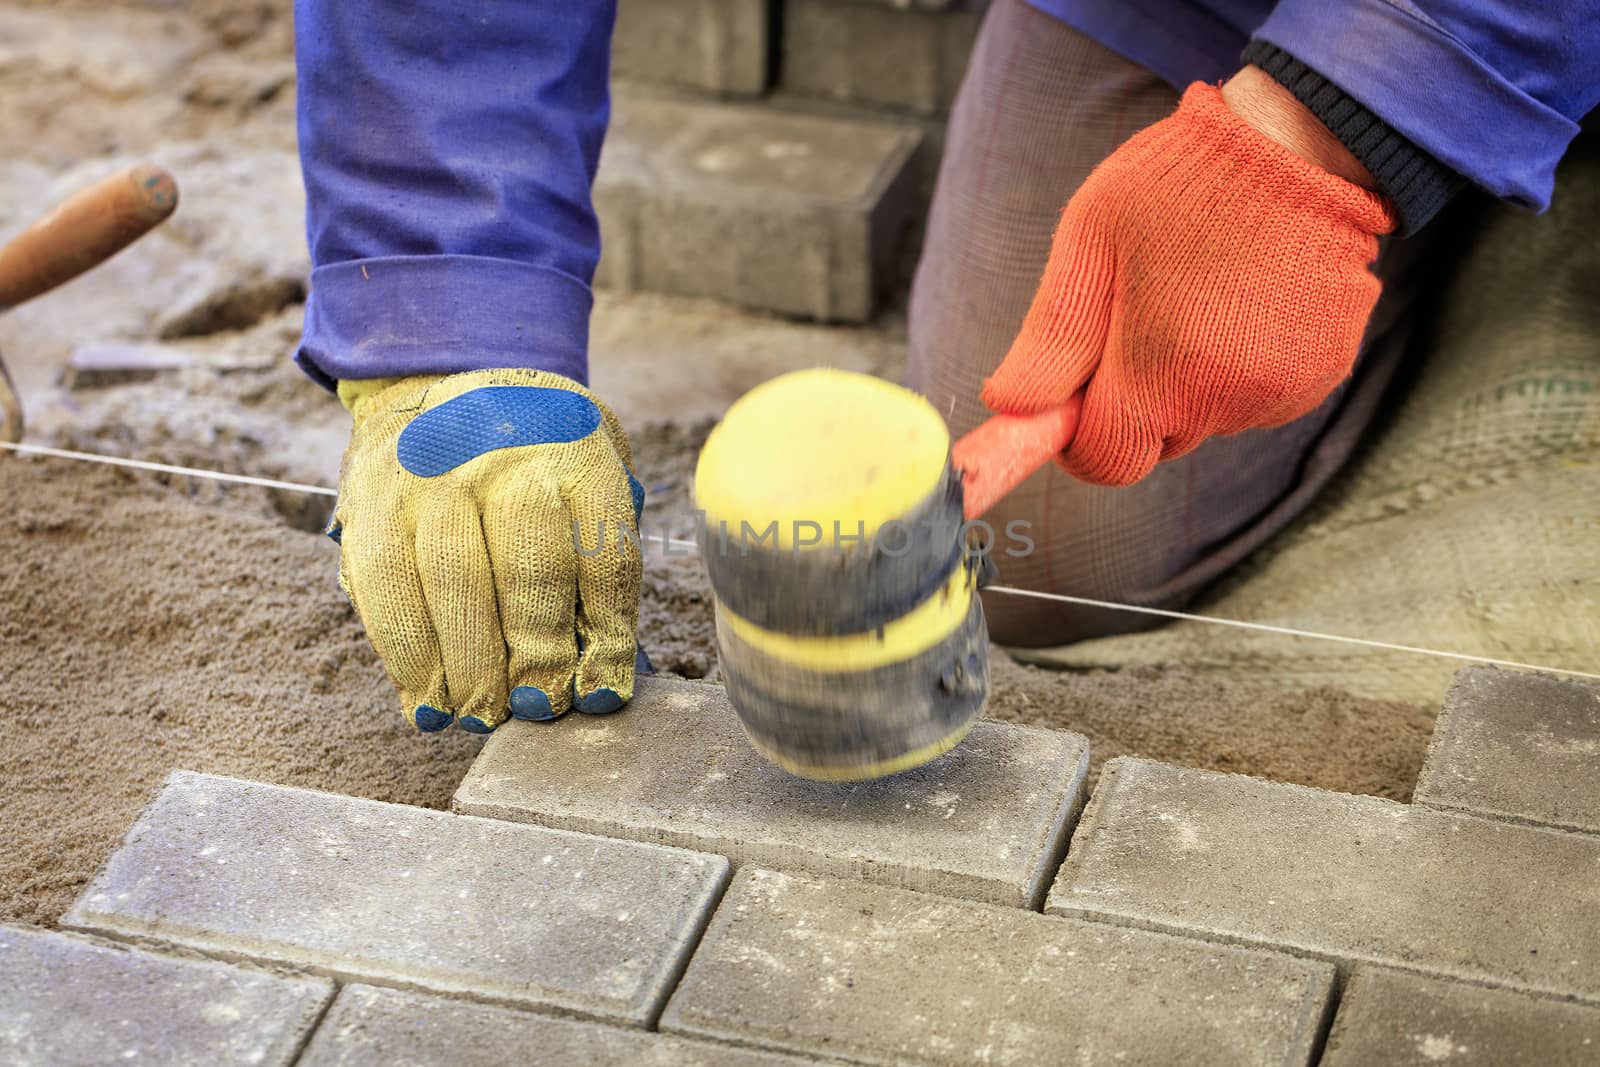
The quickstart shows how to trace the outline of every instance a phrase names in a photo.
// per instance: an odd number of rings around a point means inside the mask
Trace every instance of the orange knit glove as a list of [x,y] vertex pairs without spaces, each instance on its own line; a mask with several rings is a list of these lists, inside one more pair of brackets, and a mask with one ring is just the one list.
[[1196,83],[1187,90],[1176,113],[1133,136],[1093,171],[1064,209],[1044,275],[1021,331],[981,395],[996,413],[1033,413],[1057,407],[1087,384],[1079,431],[1059,460],[1068,472],[1088,482],[1126,486],[1146,476],[1158,461],[1187,454],[1209,436],[1286,423],[1312,411],[1349,373],[1381,284],[1368,268],[1377,254],[1377,235],[1392,231],[1396,220],[1382,198],[1323,170],[1252,128],[1226,108],[1217,87]]

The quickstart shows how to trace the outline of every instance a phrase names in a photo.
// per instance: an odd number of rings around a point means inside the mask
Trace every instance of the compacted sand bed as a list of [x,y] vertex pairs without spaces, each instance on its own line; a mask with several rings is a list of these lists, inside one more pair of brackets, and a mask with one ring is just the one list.
[[[256,492],[173,482],[65,461],[0,457],[0,536],[5,564],[0,569],[0,710],[6,769],[0,780],[0,919],[52,924],[111,850],[168,771],[180,767],[440,808],[444,807],[482,742],[458,731],[422,738],[402,722],[387,680],[333,579],[337,549],[324,538],[292,527]],[[1279,693],[1188,678],[1176,670],[1070,675],[1017,666],[996,651],[990,713],[1003,719],[1082,731],[1092,738],[1096,762],[1123,753],[1400,798],[1408,797],[1431,725],[1431,711],[1328,693]],[[715,678],[710,611],[697,562],[657,559],[648,567],[642,632],[659,669]],[[670,508],[698,434],[647,431],[639,436],[641,474]]]

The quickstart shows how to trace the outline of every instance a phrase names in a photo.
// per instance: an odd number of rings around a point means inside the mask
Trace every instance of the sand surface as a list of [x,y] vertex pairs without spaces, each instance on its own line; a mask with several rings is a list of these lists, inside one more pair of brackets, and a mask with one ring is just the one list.
[[392,705],[392,692],[344,598],[327,578],[338,560],[334,544],[223,500],[202,503],[120,473],[64,461],[0,460],[0,497],[9,502],[0,521],[6,564],[0,568],[0,670],[0,719],[5,725],[6,771],[0,781],[0,919],[53,923],[96,869],[169,771],[181,767],[407,803],[444,806],[481,743],[459,731],[420,744]]
[[1436,709],[1425,705],[1361,698],[1334,687],[1301,691],[1217,680],[1176,665],[1079,672],[1053,670],[1013,663],[1000,649],[992,649],[989,716],[1003,720],[1079,732],[1091,738],[1091,789],[1105,760],[1127,754],[1176,764],[1253,775],[1344,792],[1372,794],[1409,801],[1432,730]]
[[[335,545],[288,523],[264,493],[177,482],[55,460],[0,460],[0,542],[7,546],[0,574],[0,672],[0,721],[5,727],[6,771],[0,779],[0,919],[53,923],[108,854],[169,771],[180,767],[406,803],[443,808],[482,742],[460,731],[421,737],[401,720],[391,688],[334,581]],[[1007,720],[1078,730],[1090,735],[1096,762],[1122,752],[1345,790],[1407,798],[1426,743],[1432,713],[1409,706],[1357,700],[1340,693],[1285,693],[1186,678],[1180,670],[1068,675],[1012,664],[996,649],[991,714]],[[710,608],[698,562],[656,558],[647,570],[642,631],[658,668],[697,677],[716,674]],[[700,436],[668,425],[637,434],[646,484],[669,486]]]

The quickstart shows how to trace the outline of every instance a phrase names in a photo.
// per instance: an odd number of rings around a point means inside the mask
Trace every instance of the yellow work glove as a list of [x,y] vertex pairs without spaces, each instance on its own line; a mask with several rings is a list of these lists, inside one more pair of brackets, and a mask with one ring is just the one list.
[[552,720],[572,707],[589,714],[615,711],[632,696],[642,558],[636,532],[644,492],[632,474],[629,444],[615,416],[584,387],[556,373],[514,369],[340,383],[340,393],[355,421],[342,465],[338,501],[328,532],[341,545],[339,579],[402,698],[405,716],[424,732],[440,731],[454,722],[471,732],[488,733],[509,717]]

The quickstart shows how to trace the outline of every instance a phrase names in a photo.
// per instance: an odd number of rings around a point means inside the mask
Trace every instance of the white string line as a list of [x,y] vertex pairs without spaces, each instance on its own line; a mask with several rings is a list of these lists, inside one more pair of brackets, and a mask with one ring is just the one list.
[[[1561,667],[1546,666],[1503,659],[1294,628],[1107,601],[1090,598],[997,585],[984,587],[988,592],[1230,627],[1293,637],[1321,640],[1385,650],[1411,653],[1466,662],[1538,671],[1600,680],[1600,674]],[[97,454],[0,441],[0,449],[115,466],[336,497],[337,490],[326,487]],[[659,543],[699,551],[695,541],[662,536]],[[651,538],[647,536],[640,539],[647,545]]]
[[39,455],[90,462],[141,470],[175,474],[212,480],[251,485],[267,488],[306,492],[336,498],[337,490],[321,486],[262,478],[97,454],[59,449],[43,446],[0,441],[0,448],[20,453]]
[[1545,666],[1489,657],[1312,631],[1276,625],[1201,615],[1171,610],[1129,605],[1075,596],[1042,592],[1012,587],[990,585],[984,591],[1150,615],[1180,620],[1201,622],[1295,637],[1310,638],[1381,649],[1422,654],[1468,662],[1562,674],[1591,679],[1600,679],[1600,674],[1566,668]]

